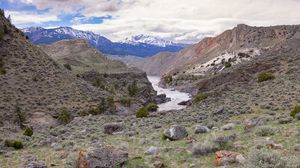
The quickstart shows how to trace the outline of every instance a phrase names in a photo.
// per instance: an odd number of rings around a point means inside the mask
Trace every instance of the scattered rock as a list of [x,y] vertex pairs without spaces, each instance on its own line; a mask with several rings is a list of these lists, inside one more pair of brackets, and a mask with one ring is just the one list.
[[183,106],[190,105],[192,103],[188,100],[189,101],[183,101],[177,104],[180,105],[185,105]]
[[149,155],[157,155],[159,152],[159,148],[158,147],[154,147],[152,146],[144,152],[146,153],[144,154]]
[[168,98],[167,99],[166,94],[159,94],[161,95],[157,95],[155,99],[157,104],[160,104],[165,103],[172,100],[170,99],[172,98]]
[[226,130],[232,130],[235,126],[236,125],[232,123],[228,123],[230,124],[227,124],[221,127],[221,129],[225,131]]
[[212,145],[206,144],[194,144],[192,148],[192,150],[191,150],[193,155],[203,155],[201,156],[207,155],[209,154],[217,151],[217,148]]
[[23,167],[26,168],[47,168],[47,165],[45,163],[33,161],[28,161],[30,162],[26,163],[27,164]]
[[278,121],[279,124],[287,124],[292,122],[293,118],[289,116],[285,116],[287,117],[280,118]]
[[126,126],[122,123],[107,123],[109,124],[105,124],[104,127],[104,133],[107,134],[113,134],[113,133],[122,131],[125,127]]
[[278,144],[272,143],[266,146],[269,148],[272,149],[283,149],[284,148],[282,144]]
[[195,134],[208,133],[210,131],[208,127],[206,126],[196,126],[195,129]]
[[165,166],[162,161],[155,161],[153,165],[154,167],[155,168],[164,168]]
[[188,133],[184,127],[178,126],[174,126],[170,128],[165,130],[164,132],[164,136],[170,140],[179,140],[184,138],[188,136]]
[[222,166],[234,163],[243,164],[247,161],[246,160],[243,156],[242,154],[236,152],[228,151],[222,150],[224,151],[217,151],[215,154],[215,161],[214,161],[216,165],[221,166]]
[[95,167],[104,168],[111,168],[113,167],[122,165],[124,162],[128,160],[128,153],[123,151],[121,151],[112,146],[104,146],[104,147],[93,149],[83,150],[85,149],[80,150],[79,155],[77,162],[77,168],[97,168]]
[[295,146],[294,144],[294,150],[296,151],[300,151],[300,144],[296,144]]

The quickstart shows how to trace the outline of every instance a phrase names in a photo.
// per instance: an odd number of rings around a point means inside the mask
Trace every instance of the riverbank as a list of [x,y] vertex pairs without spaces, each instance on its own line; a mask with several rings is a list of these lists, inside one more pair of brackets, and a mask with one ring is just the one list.
[[157,90],[157,94],[166,94],[167,97],[171,99],[171,101],[157,105],[159,106],[158,111],[162,111],[177,110],[183,109],[187,106],[182,105],[178,105],[178,103],[190,100],[191,97],[190,94],[182,92],[169,88],[167,89],[159,87],[159,85],[160,77],[154,76],[148,76],[149,81],[151,82],[153,87],[156,92]]

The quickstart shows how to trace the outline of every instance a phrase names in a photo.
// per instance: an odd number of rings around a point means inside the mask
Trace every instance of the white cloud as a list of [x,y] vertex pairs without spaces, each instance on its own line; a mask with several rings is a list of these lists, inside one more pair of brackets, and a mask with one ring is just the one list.
[[72,27],[83,30],[90,30],[104,35],[113,40],[121,40],[128,36],[141,33],[146,34],[159,36],[174,40],[181,42],[196,42],[205,35],[215,35],[240,23],[243,23],[255,26],[265,26],[283,24],[299,24],[300,18],[300,0],[186,0],[182,1],[178,0],[47,0],[21,0],[34,5],[41,9],[50,9],[53,13],[62,12],[79,12],[85,17],[95,17],[111,15],[114,20],[105,20],[103,24],[77,24]]
[[10,15],[13,23],[19,27],[28,26],[28,24],[38,25],[44,23],[46,23],[52,21],[58,21],[60,20],[57,16],[49,14],[41,14],[29,12],[10,11],[9,11],[5,11],[5,12],[7,16]]

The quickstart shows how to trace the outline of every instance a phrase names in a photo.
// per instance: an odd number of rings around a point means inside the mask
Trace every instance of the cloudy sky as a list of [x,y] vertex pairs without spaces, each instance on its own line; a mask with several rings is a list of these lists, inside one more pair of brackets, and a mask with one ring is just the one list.
[[300,0],[0,0],[0,8],[4,8],[7,14],[10,14],[14,24],[20,28],[34,26],[51,27],[68,26],[82,30],[89,30],[105,36],[114,41],[119,41],[132,35],[143,34],[157,36],[178,42],[191,43],[197,42],[205,36],[213,36],[240,23],[256,26],[265,26],[283,24],[300,24]]

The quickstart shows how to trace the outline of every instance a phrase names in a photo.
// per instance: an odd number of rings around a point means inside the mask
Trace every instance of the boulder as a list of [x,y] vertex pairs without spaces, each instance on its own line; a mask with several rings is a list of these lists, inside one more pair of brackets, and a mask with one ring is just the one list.
[[297,113],[295,117],[297,120],[300,120],[300,113]]
[[157,155],[159,152],[159,148],[158,147],[154,147],[152,146],[144,152],[146,153],[144,154],[149,155]]
[[228,151],[222,150],[224,151],[217,151],[215,154],[215,161],[214,161],[216,165],[220,166],[224,166],[226,165],[235,163],[239,164],[243,164],[247,161],[246,160],[242,154],[236,152]]
[[191,105],[191,101],[189,100],[187,101],[183,101],[178,103],[178,105],[183,105],[184,106]]
[[165,130],[164,132],[164,136],[170,140],[179,140],[184,138],[188,136],[188,133],[184,127],[178,126],[173,126],[170,128]]
[[77,168],[112,168],[117,166],[121,166],[122,164],[128,160],[128,153],[123,151],[119,150],[112,146],[104,146],[104,147],[93,149],[86,149],[88,150],[81,149],[77,160]]
[[172,100],[170,99],[172,98],[168,98],[167,99],[166,94],[159,94],[161,95],[157,95],[155,99],[157,104],[160,104],[165,103]]
[[104,133],[107,134],[113,134],[113,133],[122,131],[125,127],[126,126],[122,123],[107,123],[109,124],[105,124],[104,127]]
[[221,129],[225,131],[226,130],[230,130],[234,128],[235,126],[236,125],[232,123],[228,123],[230,124],[227,124],[221,127]]
[[195,134],[198,134],[207,133],[211,130],[206,126],[199,126],[199,125],[195,127]]
[[294,150],[296,151],[300,151],[300,144],[296,144],[295,146],[294,144]]

